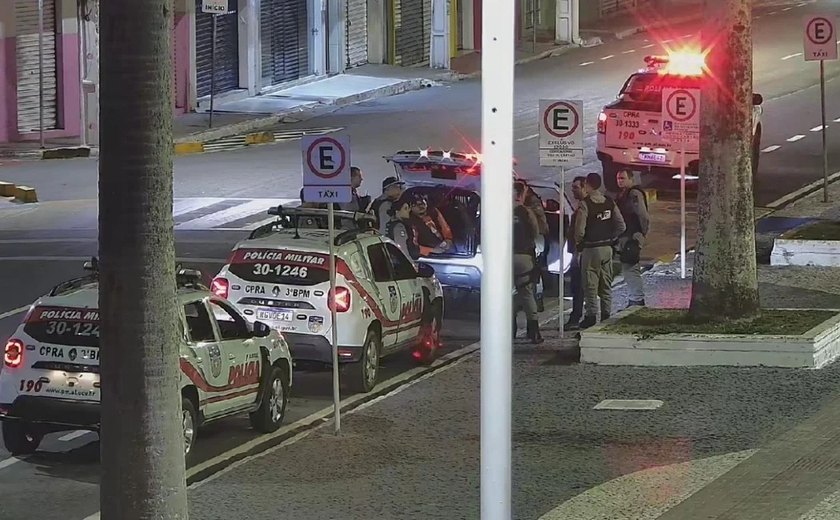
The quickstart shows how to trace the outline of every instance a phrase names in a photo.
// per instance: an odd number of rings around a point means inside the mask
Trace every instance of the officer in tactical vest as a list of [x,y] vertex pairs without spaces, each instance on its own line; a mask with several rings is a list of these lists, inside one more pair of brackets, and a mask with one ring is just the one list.
[[607,319],[610,315],[612,299],[611,295],[613,276],[612,268],[613,254],[613,245],[621,234],[625,232],[626,225],[618,208],[613,200],[604,196],[600,191],[602,183],[600,175],[594,172],[587,175],[584,187],[585,197],[578,206],[575,215],[574,242],[579,253],[584,286],[584,298],[585,318],[580,324],[581,329],[593,326],[597,322],[598,300],[600,298],[601,321]]
[[538,310],[534,292],[534,284],[540,273],[539,267],[536,262],[535,239],[539,232],[539,227],[535,217],[525,205],[526,187],[524,183],[518,182],[514,184],[513,237],[513,275],[515,294],[514,301],[513,330],[515,338],[516,328],[516,310],[521,307],[526,314],[527,324],[527,336],[535,345],[544,341],[540,333],[537,315]]

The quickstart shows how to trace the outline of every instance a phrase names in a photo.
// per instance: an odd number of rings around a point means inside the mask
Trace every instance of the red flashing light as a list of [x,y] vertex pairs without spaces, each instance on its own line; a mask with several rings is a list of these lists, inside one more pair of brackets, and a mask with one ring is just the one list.
[[5,346],[4,355],[4,363],[7,367],[16,368],[22,363],[24,346],[20,340],[14,339],[10,339]]
[[211,284],[211,291],[217,296],[224,299],[227,299],[229,294],[229,281],[224,278],[218,277],[214,278]]
[[349,311],[351,304],[351,294],[348,288],[340,286],[336,288],[335,296],[330,292],[328,299],[328,306],[331,311],[334,304],[336,312],[341,313]]

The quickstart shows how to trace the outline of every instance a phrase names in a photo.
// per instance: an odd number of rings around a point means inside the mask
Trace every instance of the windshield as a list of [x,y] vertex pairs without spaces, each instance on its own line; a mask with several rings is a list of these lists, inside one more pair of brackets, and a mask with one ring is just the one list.
[[59,307],[37,307],[28,318],[24,326],[24,332],[39,342],[71,346],[99,347],[99,313],[97,309],[83,309]]
[[231,259],[229,271],[241,279],[254,282],[294,285],[313,285],[329,281],[329,268],[328,255],[316,253],[268,249],[240,249],[235,251]]

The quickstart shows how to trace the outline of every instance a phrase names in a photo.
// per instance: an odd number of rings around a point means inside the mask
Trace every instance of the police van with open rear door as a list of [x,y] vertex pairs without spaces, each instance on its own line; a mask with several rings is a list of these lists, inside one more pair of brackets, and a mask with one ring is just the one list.
[[[101,345],[99,339],[98,277],[97,260],[84,263],[91,274],[61,283],[34,303],[13,335],[6,341],[0,377],[0,417],[5,448],[15,456],[35,452],[46,434],[66,430],[100,430],[100,350],[121,347],[117,345]],[[242,413],[248,413],[252,427],[263,433],[277,430],[284,417],[292,382],[292,362],[288,347],[282,335],[262,322],[249,323],[230,303],[212,293],[201,282],[202,275],[199,271],[177,268],[181,402],[186,456],[190,460],[199,427],[208,422]]]
[[[597,129],[597,156],[602,164],[605,189],[614,192],[618,190],[616,175],[620,169],[672,176],[679,174],[681,165],[680,148],[662,137],[662,91],[666,88],[686,88],[699,89],[708,77],[702,52],[674,52],[667,56],[649,56],[645,58],[646,67],[633,74],[626,80],[615,101],[605,107],[598,116]],[[751,144],[753,176],[757,175],[762,129],[761,119],[763,98],[760,94],[753,94],[753,139]],[[699,168],[699,154],[688,150],[685,155],[686,171],[695,176]]]
[[227,263],[213,280],[212,289],[215,294],[228,299],[250,320],[263,321],[281,330],[289,342],[296,368],[321,368],[332,365],[332,329],[330,305],[335,305],[338,329],[338,355],[343,381],[351,391],[369,392],[378,382],[380,358],[408,348],[417,361],[430,362],[438,354],[444,307],[442,290],[433,269],[423,264],[417,265],[391,241],[378,233],[372,215],[347,211],[334,211],[335,232],[336,292],[330,295],[328,210],[278,207],[268,211],[278,219],[254,230],[247,239],[236,244]]

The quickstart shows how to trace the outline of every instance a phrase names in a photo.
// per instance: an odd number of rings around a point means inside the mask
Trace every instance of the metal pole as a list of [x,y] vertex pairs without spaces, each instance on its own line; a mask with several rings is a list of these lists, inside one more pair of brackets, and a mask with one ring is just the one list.
[[[480,486],[481,520],[511,520],[511,458],[512,360],[511,327],[513,278],[512,274],[513,150],[514,41],[515,3],[509,0],[485,0],[482,16],[482,115],[482,141],[483,169],[481,179],[481,197],[483,206],[494,210],[481,212],[481,242],[484,263],[481,281],[481,374],[480,442],[481,450],[481,482]],[[504,319],[492,319],[495,315]]]
[[86,41],[84,19],[84,7],[81,1],[77,3],[77,22],[79,63],[80,99],[80,146],[87,146],[87,138],[86,134],[87,128],[86,98],[84,80],[87,68],[85,54],[85,43]]
[[828,160],[827,137],[825,90],[825,75],[824,60],[820,60],[820,83],[821,105],[821,122],[822,126],[821,130],[822,140],[823,164],[823,182],[824,202],[829,202],[828,189]]
[[212,128],[213,124],[214,100],[216,68],[216,61],[215,57],[216,53],[217,25],[217,14],[213,14],[212,23],[212,33],[211,56],[211,80],[210,97],[209,120],[209,128]]
[[564,242],[565,235],[564,228],[566,208],[565,185],[565,169],[560,167],[559,175],[560,177],[560,206],[561,206],[559,218],[559,245],[560,249],[559,260],[559,268],[560,272],[559,281],[559,302],[560,306],[559,313],[559,327],[561,346],[563,341],[565,322],[564,324],[565,302],[565,274],[564,269],[566,248]]
[[536,54],[537,34],[537,4],[538,0],[531,0],[531,12],[532,34],[532,52]]
[[40,147],[45,149],[44,122],[45,118],[44,113],[44,26],[44,7],[43,0],[38,0],[38,50],[39,86],[39,125]]
[[334,418],[334,431],[337,436],[340,432],[340,397],[338,352],[337,316],[335,299],[336,297],[336,271],[334,245],[335,230],[334,227],[334,203],[328,203],[328,216],[329,242],[330,296],[328,302],[330,308],[331,318],[332,354],[333,362],[332,366],[333,384]]
[[680,189],[681,211],[681,228],[680,251],[681,275],[682,280],[686,278],[686,262],[685,258],[686,254],[686,176],[685,153],[685,140],[683,139],[681,143]]

